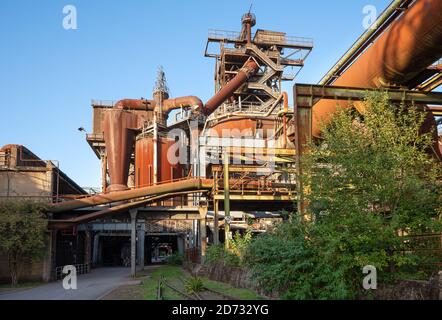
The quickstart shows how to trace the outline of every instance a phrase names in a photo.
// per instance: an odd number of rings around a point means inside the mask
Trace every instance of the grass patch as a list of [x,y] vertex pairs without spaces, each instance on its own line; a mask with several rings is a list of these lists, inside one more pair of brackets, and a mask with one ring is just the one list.
[[[180,266],[163,266],[151,272],[150,276],[143,280],[143,284],[142,285],[145,291],[145,296],[143,297],[147,300],[156,300],[157,296],[157,291],[158,281],[161,277],[161,276],[165,277],[167,281],[173,285],[174,281],[181,277],[184,277],[184,273]],[[183,298],[180,295],[167,289],[164,298],[168,300],[178,300]]]
[[221,292],[227,295],[237,298],[241,300],[262,300],[263,298],[254,292],[248,289],[240,288],[235,288],[228,284],[207,279],[208,278],[203,278],[205,287],[212,289],[218,292]]
[[[157,296],[157,292],[158,280],[163,276],[169,284],[185,292],[185,289],[182,280],[187,280],[191,278],[191,276],[179,266],[170,266],[166,265],[158,268],[150,272],[149,271],[149,276],[145,277],[141,285],[144,293],[144,300],[156,300]],[[203,285],[208,288],[242,300],[262,300],[263,298],[251,290],[239,288],[235,288],[228,284],[210,280],[204,277],[202,277]],[[184,298],[177,293],[166,287],[164,291],[164,299],[169,300],[183,300]]]

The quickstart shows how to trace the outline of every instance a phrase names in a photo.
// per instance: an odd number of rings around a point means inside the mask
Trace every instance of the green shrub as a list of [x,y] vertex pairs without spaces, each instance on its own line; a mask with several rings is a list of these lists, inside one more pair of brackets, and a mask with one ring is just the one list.
[[220,244],[218,245],[211,245],[207,247],[206,253],[204,261],[205,264],[209,264],[218,262],[222,260],[224,255],[224,245]]
[[236,267],[241,265],[241,261],[239,257],[230,251],[225,249],[224,243],[217,245],[212,245],[207,248],[205,257],[204,262],[205,265],[209,265],[215,263],[220,262],[228,266]]
[[242,259],[245,251],[250,244],[252,240],[252,233],[251,229],[249,229],[243,234],[245,235],[241,235],[239,231],[236,231],[233,238],[229,243],[230,247],[229,246],[229,250],[233,255],[237,256],[241,261]]
[[434,258],[424,250],[416,252],[416,241],[398,235],[405,233],[410,236],[437,232],[441,230],[440,215],[442,206],[440,182],[441,172],[439,166],[428,153],[432,144],[430,134],[420,134],[425,115],[414,107],[398,107],[390,104],[386,95],[382,93],[368,95],[365,102],[366,111],[362,117],[349,110],[342,110],[335,114],[328,126],[324,128],[321,143],[309,145],[309,153],[302,158],[304,196],[308,204],[308,211],[301,217],[295,215],[288,221],[276,226],[272,232],[258,237],[247,247],[243,261],[251,268],[254,280],[264,289],[278,293],[285,299],[353,299],[371,293],[362,289],[363,274],[361,269],[368,264],[377,268],[377,282],[386,284],[399,280],[424,276],[423,266],[430,264]]
[[204,288],[204,283],[202,279],[202,278],[195,276],[185,280],[185,288],[187,293],[191,294],[201,292]]
[[0,253],[5,255],[8,261],[11,278],[11,285],[16,286],[18,282],[18,271],[21,264],[25,261],[41,257],[44,252],[46,237],[47,226],[48,222],[45,213],[47,207],[45,203],[27,200],[5,200],[0,202]]
[[181,254],[177,252],[174,253],[166,258],[166,264],[171,265],[182,265],[184,260],[184,256]]

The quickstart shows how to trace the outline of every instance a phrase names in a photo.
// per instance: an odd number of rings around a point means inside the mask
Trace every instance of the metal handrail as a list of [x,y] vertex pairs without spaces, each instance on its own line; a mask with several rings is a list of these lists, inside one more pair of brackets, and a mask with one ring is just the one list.
[[[265,104],[261,103],[243,102],[242,101],[241,105],[236,101],[233,103],[226,103],[219,107],[213,114],[214,115],[210,117],[210,119],[215,118],[220,115],[224,115],[229,113],[240,112],[256,113],[259,114],[263,113],[267,110],[263,110],[262,107]],[[276,108],[275,110],[279,110],[283,107],[281,105],[280,108]]]
[[[293,45],[300,44],[309,46],[313,46],[314,42],[312,38],[294,36],[290,36],[284,35],[283,37],[269,34],[265,34],[265,38],[270,40],[276,43],[285,44],[289,44]],[[214,39],[224,40],[239,41],[242,33],[235,31],[222,30],[214,29],[209,29],[208,33],[208,37]],[[255,38],[256,33],[252,33],[252,38]],[[281,41],[282,38],[285,41]]]
[[[86,264],[78,264],[74,265],[77,275],[80,275],[85,274],[90,272],[90,266],[87,262]],[[63,279],[63,268],[66,266],[59,266],[55,268],[55,278],[56,280],[60,280]]]
[[111,100],[102,100],[92,99],[91,101],[91,105],[93,106],[110,107],[114,107],[117,101]]

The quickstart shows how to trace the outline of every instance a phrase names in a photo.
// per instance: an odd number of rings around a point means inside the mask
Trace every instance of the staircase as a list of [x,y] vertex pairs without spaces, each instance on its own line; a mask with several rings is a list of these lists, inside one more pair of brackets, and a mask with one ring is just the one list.
[[277,72],[282,72],[283,70],[283,66],[279,66],[272,60],[254,44],[247,45],[246,52],[246,53],[252,55],[259,60],[268,66],[272,69]]

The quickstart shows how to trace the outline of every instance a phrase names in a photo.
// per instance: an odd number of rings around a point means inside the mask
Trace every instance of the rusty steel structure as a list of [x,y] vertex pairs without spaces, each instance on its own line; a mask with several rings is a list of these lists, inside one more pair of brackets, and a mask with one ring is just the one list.
[[[288,94],[282,91],[281,82],[294,80],[296,73],[285,73],[288,68],[299,72],[313,47],[312,39],[287,36],[285,33],[259,29],[252,32],[257,20],[251,12],[242,16],[240,32],[209,31],[205,56],[215,60],[215,94],[205,103],[195,95],[171,98],[163,69],[159,68],[151,99],[138,99],[126,98],[115,102],[93,101],[93,133],[87,135],[87,141],[102,163],[102,193],[63,201],[51,205],[49,227],[53,231],[71,229],[103,228],[114,223],[131,221],[131,252],[134,247],[134,233],[144,240],[145,234],[133,230],[137,220],[184,220],[193,225],[187,236],[179,235],[184,243],[184,252],[194,252],[203,257],[207,239],[217,244],[224,239],[227,245],[231,232],[247,230],[248,222],[247,217],[253,219],[252,229],[256,232],[263,232],[275,222],[282,219],[278,212],[282,210],[292,211],[297,197],[294,141],[291,137]],[[99,263],[99,243],[94,241],[92,265]],[[170,154],[179,155],[180,162],[172,162]],[[140,242],[138,252],[144,257],[144,248]]]
[[[387,11],[388,15],[382,18],[381,22],[372,34],[368,37],[363,37],[364,41],[356,43],[354,49],[341,60],[337,68],[333,68],[319,84],[326,85],[347,86],[367,88],[393,88],[413,89],[417,88],[428,79],[435,78],[431,83],[441,84],[440,65],[436,66],[432,64],[442,56],[442,2],[437,0],[403,0],[401,1],[394,1]],[[344,107],[349,105],[344,101],[333,101],[324,99],[313,107],[312,135],[318,137],[320,133],[320,128],[323,123],[327,123],[331,116],[337,109],[338,104]],[[432,114],[428,114],[427,127],[434,127],[434,120]],[[434,89],[434,85],[428,87]],[[357,109],[361,106],[356,104]]]
[[[394,0],[390,6],[382,13],[374,27],[367,31],[322,79],[319,85],[294,85],[293,109],[289,107],[288,94],[282,90],[282,82],[294,80],[313,48],[313,39],[289,36],[282,32],[258,29],[253,32],[257,18],[250,12],[243,15],[239,32],[215,30],[209,32],[204,55],[215,61],[214,84],[215,94],[205,103],[195,95],[170,98],[164,70],[159,69],[151,99],[123,99],[117,102],[93,101],[93,133],[87,135],[87,141],[102,163],[103,193],[96,195],[52,204],[50,228],[62,229],[102,219],[132,217],[136,211],[145,212],[144,218],[184,209],[187,216],[199,221],[199,247],[205,247],[206,226],[213,231],[213,243],[219,243],[219,228],[227,230],[240,224],[239,213],[265,211],[275,214],[282,210],[293,210],[297,202],[299,212],[303,212],[302,187],[298,179],[300,172],[299,159],[307,142],[320,135],[321,127],[337,109],[337,103],[347,107],[354,105],[362,113],[359,102],[366,90],[385,88],[393,102],[411,102],[422,105],[422,110],[428,114],[427,131],[436,129],[434,117],[441,114],[442,94],[431,92],[442,83],[441,66],[437,61],[442,57],[442,2],[437,0]],[[169,154],[174,154],[184,161],[172,162]]]

